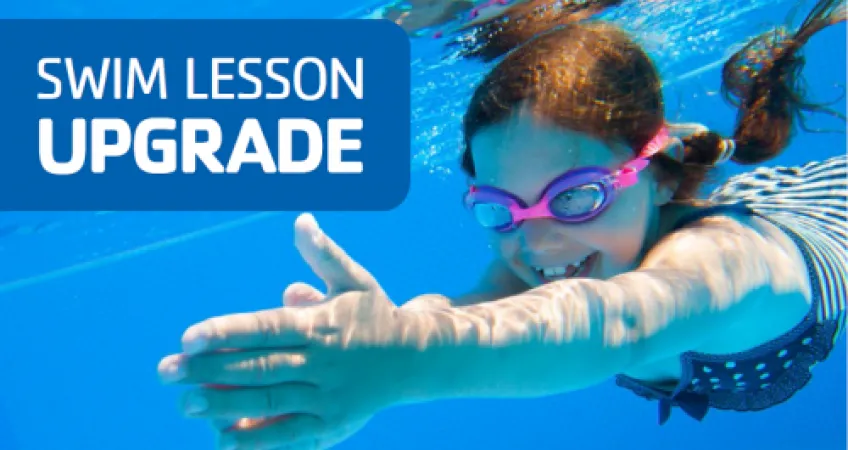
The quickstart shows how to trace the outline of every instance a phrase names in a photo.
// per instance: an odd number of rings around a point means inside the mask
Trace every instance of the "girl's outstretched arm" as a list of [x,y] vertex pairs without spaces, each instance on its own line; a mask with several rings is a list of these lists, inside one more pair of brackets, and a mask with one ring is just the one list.
[[811,293],[805,262],[792,241],[780,229],[758,217],[712,217],[696,222],[665,238],[652,249],[638,269],[607,280],[577,279],[559,281],[490,303],[456,307],[448,305],[424,310],[398,310],[410,336],[422,350],[406,398],[412,401],[481,396],[494,397],[518,397],[548,395],[587,387],[634,368],[686,352],[705,348],[730,327],[742,323],[749,331],[739,337],[741,350],[774,338],[795,326],[810,309]]

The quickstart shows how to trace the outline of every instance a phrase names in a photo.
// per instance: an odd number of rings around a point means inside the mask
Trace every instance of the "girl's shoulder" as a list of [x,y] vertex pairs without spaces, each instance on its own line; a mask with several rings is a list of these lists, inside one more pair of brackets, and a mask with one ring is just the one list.
[[815,298],[817,322],[834,324],[834,341],[844,328],[847,295],[843,280],[848,279],[848,230],[848,155],[840,156],[793,166],[762,167],[732,177],[716,188],[700,206],[694,208],[678,222],[678,228],[707,217],[743,215],[772,224],[788,236],[803,255]]

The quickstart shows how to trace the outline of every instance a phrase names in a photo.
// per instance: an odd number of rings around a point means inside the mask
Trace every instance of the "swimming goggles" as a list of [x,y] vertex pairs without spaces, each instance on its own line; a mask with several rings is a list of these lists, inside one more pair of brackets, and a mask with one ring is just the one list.
[[563,223],[574,224],[590,221],[603,212],[615,199],[618,192],[637,183],[638,173],[647,167],[652,156],[663,149],[669,138],[668,129],[663,127],[643,148],[637,157],[624,163],[618,170],[613,171],[607,168],[591,166],[571,170],[558,177],[548,184],[542,192],[541,198],[536,204],[529,206],[512,193],[494,187],[472,185],[466,193],[464,199],[465,206],[474,216],[481,226],[503,233],[516,229],[523,221],[533,219],[554,219]]

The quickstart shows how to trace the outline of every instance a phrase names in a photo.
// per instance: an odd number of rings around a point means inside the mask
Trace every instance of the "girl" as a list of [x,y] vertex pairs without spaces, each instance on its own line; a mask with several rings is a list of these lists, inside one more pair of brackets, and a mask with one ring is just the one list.
[[472,180],[464,201],[481,226],[488,230],[497,256],[473,293],[454,299],[427,294],[395,307],[372,276],[326,236],[308,214],[295,222],[295,243],[304,259],[329,286],[326,296],[310,286],[294,283],[284,293],[285,308],[211,318],[185,330],[182,353],[163,358],[158,369],[165,382],[197,386],[183,397],[182,408],[188,416],[209,419],[218,426],[221,448],[304,449],[329,448],[354,433],[381,409],[400,404],[461,397],[526,397],[558,394],[591,386],[614,377],[620,386],[659,403],[660,423],[666,422],[674,406],[700,421],[710,408],[739,411],[763,410],[787,401],[809,381],[811,367],[827,358],[844,325],[846,264],[846,157],[789,168],[763,169],[735,177],[700,202],[695,195],[715,167],[728,161],[752,165],[773,158],[787,146],[794,121],[802,110],[817,110],[793,90],[803,61],[798,52],[818,30],[846,19],[843,2],[821,0],[795,33],[779,30],[760,36],[730,58],[723,71],[725,94],[739,106],[740,117],[730,138],[698,125],[676,125],[665,122],[660,79],[647,55],[620,29],[602,22],[574,23],[557,8],[539,8],[506,22],[467,55],[471,57],[509,51],[505,42],[526,42],[506,55],[476,89],[464,120],[465,148],[461,164]]

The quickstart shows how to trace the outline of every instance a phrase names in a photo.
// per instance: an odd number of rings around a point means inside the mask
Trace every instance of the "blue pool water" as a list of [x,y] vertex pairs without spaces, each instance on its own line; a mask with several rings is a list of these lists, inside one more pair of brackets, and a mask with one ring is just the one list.
[[[176,350],[183,327],[208,316],[275,306],[284,287],[292,281],[319,282],[299,259],[292,243],[293,213],[4,213],[0,214],[0,399],[0,450],[186,450],[214,448],[211,435],[202,423],[181,419],[176,408],[177,391],[159,386],[154,368],[161,357]],[[676,414],[665,427],[656,427],[656,406],[608,384],[572,394],[536,400],[447,401],[386,411],[340,448],[352,450],[485,449],[561,449],[602,450],[627,446],[630,450],[799,449],[844,449],[846,445],[846,350],[844,337],[828,361],[816,368],[813,383],[785,405],[752,415],[712,412],[701,425]],[[390,213],[318,213],[319,223],[355,258],[372,271],[397,303],[427,292],[454,294],[468,287],[489,256],[484,237],[460,208],[458,199],[464,183],[455,163],[459,148],[459,121],[468,95],[484,66],[445,60],[437,39],[422,38],[413,42],[413,86],[412,187],[406,203]],[[633,0],[607,17],[631,29],[651,51],[665,76],[670,118],[698,122],[728,131],[734,114],[717,93],[720,64],[731,46],[783,19],[796,3],[788,0],[694,0],[667,2]],[[2,2],[0,17],[159,17],[320,18],[360,16],[368,5],[349,0],[305,2],[258,0],[152,0],[132,3],[107,0],[34,0],[26,2]],[[808,46],[806,78],[814,100],[838,99],[846,80],[845,25],[824,31]],[[801,134],[784,155],[769,164],[795,164],[846,152],[845,133]],[[813,127],[843,129],[844,123],[816,116]],[[806,2],[796,19],[801,19],[813,2]],[[843,98],[833,106],[845,115]]]

